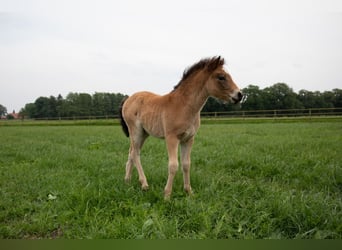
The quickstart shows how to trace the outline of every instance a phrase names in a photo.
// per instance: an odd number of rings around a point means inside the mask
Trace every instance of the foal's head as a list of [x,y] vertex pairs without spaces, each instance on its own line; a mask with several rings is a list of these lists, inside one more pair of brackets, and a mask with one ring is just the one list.
[[205,85],[209,95],[215,97],[224,101],[229,101],[234,103],[238,103],[242,100],[243,96],[239,88],[235,83],[232,78],[227,71],[223,68],[224,63],[224,59],[220,57],[215,57],[207,60],[206,70],[209,73],[209,77]]

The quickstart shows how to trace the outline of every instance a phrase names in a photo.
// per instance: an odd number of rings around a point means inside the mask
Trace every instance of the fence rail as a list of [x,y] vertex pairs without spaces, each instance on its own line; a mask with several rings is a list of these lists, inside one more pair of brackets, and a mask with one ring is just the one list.
[[60,120],[96,120],[104,120],[113,119],[117,119],[120,117],[117,115],[109,115],[95,116],[89,115],[91,116],[79,116],[61,117],[54,117],[36,118],[32,119],[35,120],[39,121],[50,120],[57,121]]
[[272,118],[295,117],[303,117],[326,116],[342,116],[342,108],[312,108],[310,109],[286,109],[264,110],[241,110],[237,111],[219,112],[202,112],[200,117],[230,118],[267,118],[274,117]]
[[[222,112],[201,112],[201,117],[206,118],[218,118],[216,119],[225,118],[275,118],[273,119],[282,118],[294,118],[305,117],[309,118],[314,117],[323,117],[342,116],[342,108],[312,108],[310,109],[285,109],[263,110],[242,110]],[[86,121],[103,120],[116,120],[120,117],[117,115],[104,115],[100,116],[83,116],[61,117],[50,117],[30,119],[26,118],[16,119],[23,121],[56,121],[54,122],[63,121],[78,121],[82,120]]]

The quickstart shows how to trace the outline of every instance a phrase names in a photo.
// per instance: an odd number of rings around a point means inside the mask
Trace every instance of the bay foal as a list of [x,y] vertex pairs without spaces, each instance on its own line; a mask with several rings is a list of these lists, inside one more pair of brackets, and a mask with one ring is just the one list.
[[165,199],[169,199],[172,191],[173,180],[178,169],[178,147],[181,146],[181,163],[183,171],[184,185],[185,191],[190,194],[192,193],[190,182],[190,159],[191,149],[194,141],[194,137],[200,125],[200,112],[207,100],[209,96],[215,97],[224,101],[237,103],[241,100],[243,96],[239,89],[232,79],[228,72],[224,70],[224,59],[220,57],[214,57],[201,60],[189,68],[184,71],[183,76],[181,80],[172,92],[162,96],[147,92],[138,92],[123,101],[120,111],[121,124],[126,135],[130,137],[130,146],[128,160],[126,164],[126,173],[125,178],[126,182],[130,182],[133,166],[135,165],[139,175],[139,180],[143,190],[148,189],[148,183],[141,164],[140,157],[140,151],[146,139],[149,135],[156,137],[165,139],[169,158],[168,167],[168,177],[164,192]]

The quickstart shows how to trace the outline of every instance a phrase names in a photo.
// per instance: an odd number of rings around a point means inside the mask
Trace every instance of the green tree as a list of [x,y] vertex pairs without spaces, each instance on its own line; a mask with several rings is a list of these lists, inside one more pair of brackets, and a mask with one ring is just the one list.
[[92,114],[92,97],[90,94],[84,93],[80,93],[78,96],[77,103],[78,111],[78,115],[81,116],[88,116]]
[[36,109],[36,113],[34,114],[34,118],[43,118],[48,117],[49,111],[49,99],[46,97],[40,97],[36,99],[35,103]]
[[67,96],[63,103],[60,109],[61,116],[66,117],[68,117],[79,116],[78,99],[78,93],[72,93],[70,92]]
[[25,105],[25,107],[20,110],[21,117],[22,116],[28,118],[35,118],[36,112],[36,107],[35,103],[29,103]]
[[322,97],[324,102],[322,108],[334,108],[335,95],[334,94],[332,91],[325,91],[322,93]]
[[[298,95],[298,99],[302,104],[304,108],[320,108],[333,107],[333,103],[332,105],[331,100],[329,101],[327,100],[331,98],[331,95],[328,99],[329,94],[327,92],[326,97],[326,101],[324,97],[324,96],[325,95],[318,91],[315,91],[315,92],[304,90],[300,90]],[[330,101],[330,105],[329,103]]]
[[105,93],[96,93],[92,96],[93,102],[93,115],[96,116],[101,116],[105,115]]
[[334,94],[334,107],[342,107],[342,89],[333,89],[333,91],[332,91]]
[[106,116],[107,115],[118,115],[119,111],[119,107],[122,101],[122,100],[127,96],[120,93],[96,93],[92,96],[93,102],[93,109],[94,115]]
[[64,100],[61,94],[59,94],[56,100],[56,112],[58,117],[61,117],[62,115],[62,108]]
[[243,94],[247,96],[247,100],[246,102],[242,104],[242,109],[245,110],[261,110],[265,109],[264,104],[264,95],[262,90],[256,85],[250,85],[248,86],[242,90]]
[[118,93],[116,94],[109,94],[110,96],[110,108],[108,107],[106,115],[118,115],[119,113],[119,108],[123,99],[128,96]]
[[297,95],[287,84],[283,83],[278,83],[276,84],[275,84],[270,87],[265,88],[263,91],[263,97],[264,101],[265,109],[288,109],[303,108],[302,104],[298,100]]

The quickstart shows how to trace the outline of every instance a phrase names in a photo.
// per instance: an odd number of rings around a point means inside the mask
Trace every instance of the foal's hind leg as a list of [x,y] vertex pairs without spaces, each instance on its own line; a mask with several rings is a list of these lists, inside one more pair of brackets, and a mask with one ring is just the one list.
[[128,159],[126,164],[126,168],[125,181],[126,183],[130,183],[131,179],[132,172],[133,168],[132,146],[130,146]]
[[141,146],[142,148],[144,142],[148,136],[144,131],[140,131],[142,132],[136,134],[132,133],[131,138],[129,154],[128,160],[126,164],[126,170],[125,181],[128,182],[131,180],[132,171],[133,167],[133,163],[136,167],[138,172],[139,178],[139,180],[144,190],[148,189],[148,185],[140,160],[140,154]]

